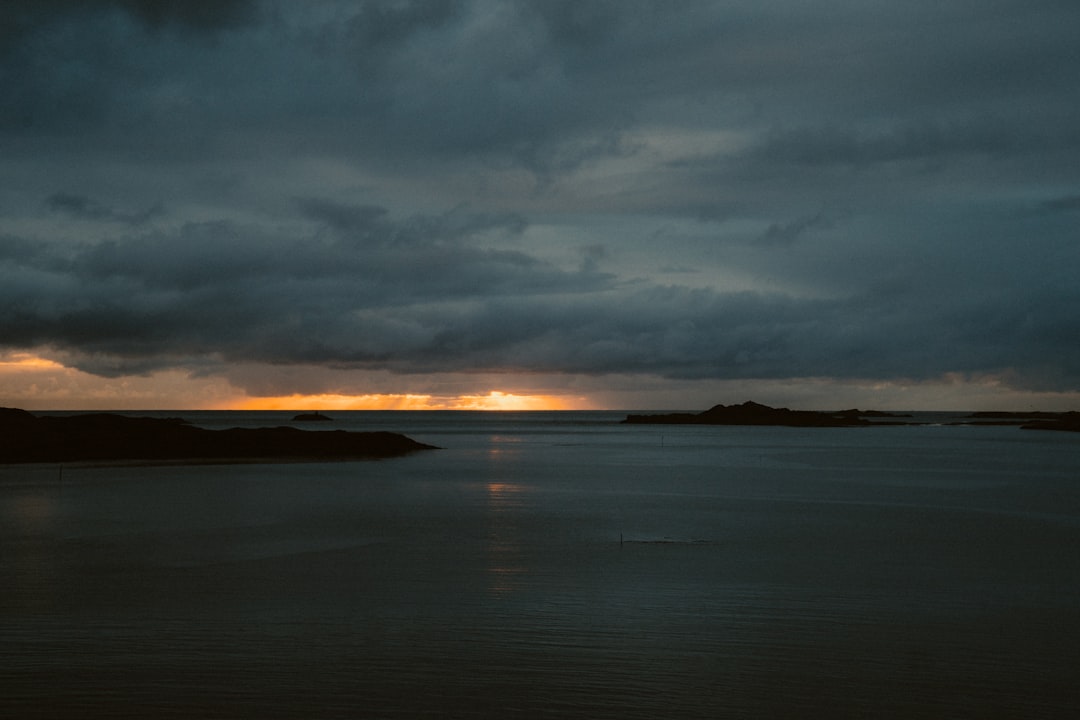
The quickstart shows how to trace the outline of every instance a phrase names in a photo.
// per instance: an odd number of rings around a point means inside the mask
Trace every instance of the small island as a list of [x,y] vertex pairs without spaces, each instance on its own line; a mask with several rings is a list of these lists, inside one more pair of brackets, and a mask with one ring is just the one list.
[[853,409],[832,412],[791,410],[787,408],[774,408],[751,401],[737,405],[727,406],[720,404],[700,413],[677,413],[646,415],[628,415],[622,422],[628,424],[685,424],[778,426],[799,427],[855,427],[886,424],[901,424],[905,423],[884,421],[872,422],[865,418],[893,418],[908,417],[879,411],[865,411]]
[[397,433],[385,432],[309,431],[290,427],[239,428],[212,430],[196,427],[179,418],[134,417],[112,413],[89,413],[66,416],[36,416],[22,409],[0,408],[0,463],[69,462],[183,462],[200,463],[352,460],[386,458],[434,448]]
[[295,422],[325,422],[332,421],[332,418],[317,411],[310,413],[303,413],[295,415],[291,420]]

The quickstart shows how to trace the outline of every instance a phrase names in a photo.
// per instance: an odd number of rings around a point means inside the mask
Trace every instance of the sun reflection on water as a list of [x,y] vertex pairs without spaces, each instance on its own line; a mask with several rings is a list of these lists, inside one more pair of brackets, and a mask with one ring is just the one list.
[[12,533],[21,540],[5,548],[4,564],[9,574],[9,585],[4,589],[10,599],[40,610],[53,604],[57,595],[55,554],[47,540],[54,535],[58,516],[56,500],[48,494],[19,494],[0,504],[0,521],[3,525],[4,537]]
[[[488,526],[485,547],[487,560],[488,590],[495,597],[505,596],[516,590],[526,569],[522,556],[521,534],[518,522],[528,488],[524,485],[506,481],[492,481],[485,484]],[[505,451],[497,447],[489,449],[489,458],[494,462],[498,462]]]

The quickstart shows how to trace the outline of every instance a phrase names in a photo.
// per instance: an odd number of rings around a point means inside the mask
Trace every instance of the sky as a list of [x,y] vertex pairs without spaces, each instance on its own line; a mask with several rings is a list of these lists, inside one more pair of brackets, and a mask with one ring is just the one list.
[[312,0],[3,0],[0,17],[0,405],[30,409],[286,408],[699,409],[748,400],[804,409],[1080,409],[1080,4],[1072,0],[715,0]]

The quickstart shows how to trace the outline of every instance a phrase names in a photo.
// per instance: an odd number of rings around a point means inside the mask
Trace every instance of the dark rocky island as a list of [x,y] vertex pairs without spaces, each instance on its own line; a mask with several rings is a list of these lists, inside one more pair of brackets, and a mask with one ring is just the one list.
[[807,427],[852,427],[886,423],[868,421],[866,417],[905,417],[879,411],[844,410],[832,412],[791,410],[786,408],[775,408],[749,401],[738,405],[718,405],[700,413],[678,413],[647,415],[629,415],[621,422],[631,424],[696,424],[719,425],[753,425]]
[[163,462],[309,461],[388,458],[434,447],[396,433],[386,432],[308,431],[287,427],[211,430],[196,427],[179,418],[133,417],[110,413],[91,413],[68,416],[36,416],[22,409],[0,408],[0,463],[44,462],[102,462],[125,461]]
[[982,425],[1013,425],[1026,429],[1080,432],[1080,412],[1074,411],[1057,412],[1045,411],[983,411],[970,414],[963,424]]
[[295,422],[323,422],[332,421],[332,418],[319,412],[314,412],[312,413],[303,413],[295,415],[291,420]]

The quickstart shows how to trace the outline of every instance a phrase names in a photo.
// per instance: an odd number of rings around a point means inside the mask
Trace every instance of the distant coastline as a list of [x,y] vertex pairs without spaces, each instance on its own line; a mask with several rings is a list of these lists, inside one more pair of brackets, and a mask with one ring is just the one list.
[[866,418],[903,418],[910,417],[880,411],[851,409],[832,412],[818,411],[791,410],[787,408],[775,408],[750,401],[737,405],[727,406],[720,404],[700,413],[673,413],[654,415],[629,415],[622,422],[628,424],[695,424],[718,425],[753,425],[803,427],[854,427],[875,424],[887,424],[888,420],[872,423]]
[[385,432],[309,431],[291,427],[237,428],[210,430],[196,427],[179,418],[136,417],[112,413],[91,413],[68,416],[36,416],[22,409],[0,408],[0,463],[67,462],[116,462],[120,461],[213,463],[218,462],[266,462],[286,460],[305,460],[318,461],[386,458],[434,448],[397,433]]
[[[858,427],[892,425],[922,425],[926,423],[913,420],[911,415],[872,410],[851,409],[835,411],[811,411],[776,408],[750,401],[741,404],[727,406],[720,404],[698,413],[630,414],[623,420],[624,424],[701,425],[738,425],[804,427]],[[1034,411],[1030,412],[985,411],[972,413],[951,425],[1011,425],[1024,429],[1080,432],[1080,412],[1073,411],[1061,412]]]

